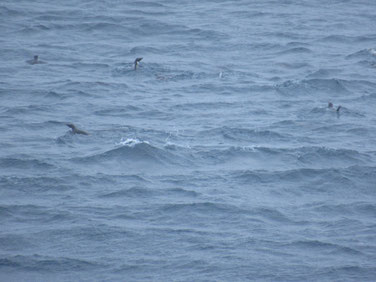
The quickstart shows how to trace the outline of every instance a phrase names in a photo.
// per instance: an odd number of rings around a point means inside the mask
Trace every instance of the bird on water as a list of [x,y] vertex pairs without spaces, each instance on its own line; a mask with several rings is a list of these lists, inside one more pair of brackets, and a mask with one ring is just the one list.
[[88,135],[90,134],[88,133],[87,132],[77,128],[76,127],[75,125],[71,123],[69,123],[65,124],[73,130],[71,131],[73,134],[77,134]]
[[134,70],[136,70],[139,65],[139,62],[143,59],[141,56],[140,58],[136,58],[134,62]]
[[[333,109],[334,109],[334,106],[332,102],[329,102],[328,104],[328,108]],[[343,107],[340,105],[336,108],[336,112],[339,113],[341,108]]]
[[46,63],[44,61],[40,61],[38,55],[34,55],[33,59],[32,60],[28,60],[27,63],[34,65],[35,64],[42,64]]

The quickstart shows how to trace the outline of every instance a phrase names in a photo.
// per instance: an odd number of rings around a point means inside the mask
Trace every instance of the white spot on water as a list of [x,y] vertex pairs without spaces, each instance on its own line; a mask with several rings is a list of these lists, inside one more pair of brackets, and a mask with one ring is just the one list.
[[369,48],[369,53],[372,55],[376,56],[376,50],[372,48],[370,50]]
[[144,143],[147,144],[151,144],[147,141],[142,141],[138,139],[128,138],[121,138],[120,142],[115,144],[118,146],[124,146],[133,147],[138,144]]

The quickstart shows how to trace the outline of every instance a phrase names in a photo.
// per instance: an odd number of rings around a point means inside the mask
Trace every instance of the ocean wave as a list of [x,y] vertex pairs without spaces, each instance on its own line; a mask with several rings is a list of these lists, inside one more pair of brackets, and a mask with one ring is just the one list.
[[54,91],[48,91],[44,92],[43,98],[46,100],[48,99],[51,100],[63,100],[67,98],[67,95],[63,93],[61,93]]
[[328,69],[322,68],[324,69],[319,69],[316,71],[308,75],[307,74],[307,78],[324,79],[333,79],[343,71],[340,69]]
[[279,93],[286,95],[298,96],[305,95],[315,95],[313,96],[321,95],[325,95],[325,97],[335,97],[339,96],[343,97],[345,95],[351,94],[351,91],[348,90],[346,86],[346,81],[338,79],[307,79],[309,80],[293,81],[289,80],[275,86],[275,90]]
[[5,257],[0,258],[0,268],[7,268],[16,269],[20,271],[24,270],[36,272],[45,271],[51,272],[70,271],[85,270],[85,271],[97,269],[100,264],[84,260],[70,258],[64,257],[58,257],[35,255],[28,256],[20,255]]
[[52,23],[51,24],[43,25],[35,25],[23,28],[19,32],[26,34],[30,34],[37,33],[41,31],[48,31],[52,30],[59,31],[71,31],[71,32],[75,31],[79,31],[81,28],[81,26],[76,24],[70,24],[66,23],[62,24]]
[[124,25],[118,23],[104,22],[94,22],[90,23],[84,23],[80,24],[80,29],[84,30],[83,31],[93,32],[98,32],[105,31],[111,33],[109,34],[113,34],[115,32],[123,32],[125,33],[127,31],[127,27]]
[[[137,81],[141,79],[145,81],[147,79],[149,84],[152,81],[161,83],[172,82],[178,82],[186,80],[190,80],[201,81],[207,79],[217,81],[219,78],[219,72],[207,72],[201,71],[185,70],[174,68],[170,68],[165,66],[161,63],[156,63],[150,62],[141,64],[138,71],[134,71],[134,66],[133,62],[134,58],[130,59],[132,62],[121,64],[115,67],[111,72],[113,77],[119,77],[126,76],[132,78],[137,78]],[[231,72],[226,72],[222,77],[227,77],[231,76]],[[201,83],[200,82],[200,86],[203,87],[208,86]],[[190,87],[189,91],[197,91],[191,87]],[[213,85],[209,85],[210,89]]]
[[281,62],[279,63],[275,63],[279,66],[290,69],[296,69],[310,67],[310,65],[306,63],[294,62]]
[[277,209],[275,208],[261,207],[253,209],[254,216],[255,215],[261,217],[263,220],[264,221],[266,220],[275,222],[280,223],[295,223],[283,213]]
[[128,55],[139,56],[139,54],[149,54],[150,57],[150,54],[163,54],[164,51],[158,48],[147,46],[137,46],[130,49]]
[[150,184],[150,180],[147,179],[147,178],[140,175],[132,174],[121,174],[119,175],[115,174],[111,174],[97,173],[96,175],[92,177],[88,177],[87,175],[76,175],[77,181],[82,181],[82,178],[88,179],[88,178],[92,181],[96,183],[102,183],[106,185],[114,185],[119,182],[123,183],[127,183],[127,185],[140,185],[141,182],[144,185],[148,183]]
[[298,160],[303,163],[312,163],[310,164],[319,163],[323,163],[335,165],[340,165],[344,166],[349,165],[353,165],[357,164],[360,165],[364,164],[370,160],[368,155],[359,152],[355,150],[343,149],[337,149],[325,147],[302,147],[297,150]]
[[134,113],[142,111],[142,108],[136,106],[130,105],[126,105],[122,106],[112,106],[111,109],[107,109],[99,110],[94,111],[94,114],[100,116],[108,116],[121,117],[134,116]]
[[[109,91],[107,87],[103,85],[99,82],[92,83],[88,82],[83,82],[81,83],[77,83],[75,88],[74,85],[76,84],[74,83],[61,86],[61,90],[64,94],[64,99],[69,99],[78,102],[82,102],[82,99],[88,99],[86,105],[80,105],[81,109],[83,109],[89,105],[95,109],[102,105],[97,105],[92,103],[90,99],[94,99],[99,98],[103,96],[103,92],[107,93]],[[124,86],[125,90],[127,87],[125,84]]]
[[221,215],[219,216],[234,214],[241,214],[245,211],[233,205],[224,204],[208,202],[202,202],[200,203],[184,203],[166,204],[161,207],[160,211],[164,213],[183,213],[184,215],[193,214],[201,214],[202,216],[209,215]]
[[[228,177],[237,183],[244,185],[264,184],[273,185],[276,183],[283,183],[286,188],[284,193],[294,193],[303,190],[310,193],[335,193],[338,189],[341,193],[348,193],[353,190],[356,193],[372,193],[373,185],[369,185],[376,180],[376,168],[371,166],[349,166],[340,168],[338,167],[334,168],[329,166],[326,168],[305,168],[287,169],[283,170],[283,167],[278,167],[274,169],[269,168],[261,170],[235,170],[228,174]],[[297,186],[299,190],[290,189]],[[352,210],[346,210],[352,213]],[[373,212],[371,207],[370,213]]]
[[137,7],[151,8],[155,9],[156,8],[160,8],[165,9],[166,7],[167,6],[161,3],[159,3],[148,1],[132,1],[129,5]]
[[124,197],[126,198],[133,197],[138,198],[149,197],[155,195],[156,193],[155,191],[142,187],[136,186],[134,187],[133,187],[112,192],[107,193],[100,196],[102,198],[113,198],[120,199]]
[[343,246],[339,244],[324,242],[317,240],[303,240],[299,241],[295,241],[288,244],[284,246],[288,248],[289,249],[293,248],[307,250],[308,248],[311,252],[315,251],[321,253],[319,254],[335,255],[339,255],[360,256],[364,255],[362,252],[353,248],[345,246]]
[[203,148],[195,148],[197,156],[196,158],[207,163],[216,164],[224,164],[238,158],[243,159],[251,160],[251,157],[254,157],[255,153],[254,147],[250,147],[244,146],[245,147],[237,146],[230,146],[232,147],[227,147],[214,149],[210,148],[211,149]]
[[[304,110],[303,112],[298,115],[300,118],[329,117],[335,117],[339,118],[342,116],[359,118],[363,118],[366,116],[360,112],[355,111],[348,108],[343,105],[341,107],[339,112],[336,111],[336,108],[329,108],[325,105],[321,106],[323,107],[316,107],[312,109],[309,111]],[[324,131],[321,129],[327,129],[330,127],[326,126],[322,126],[313,130],[316,131]],[[337,108],[340,105],[336,105]],[[337,128],[338,130],[338,125]]]
[[222,109],[226,109],[227,108],[232,107],[235,105],[233,103],[225,102],[199,102],[195,103],[188,103],[178,104],[171,107],[171,110],[183,111],[186,110],[188,111],[197,110]]
[[128,88],[127,84],[123,83],[112,83],[101,81],[68,80],[64,81],[62,81],[61,84],[60,88],[69,92],[76,95],[78,93],[81,95],[90,97],[95,96],[93,92],[89,90],[95,89],[95,92],[107,92],[110,90],[118,90],[119,87],[123,87],[121,88],[126,89]]
[[318,179],[330,179],[331,181],[336,180],[337,182],[340,178],[347,179],[340,170],[336,169],[323,169],[303,168],[300,169],[280,170],[258,170],[236,171],[232,174],[232,178],[233,177],[242,183],[254,184],[255,183],[276,183],[280,182],[287,183],[305,183],[316,182],[316,186],[323,185],[327,185],[327,182],[323,180],[321,183],[315,181]]
[[374,203],[364,202],[362,202],[352,203],[351,207],[354,211],[360,215],[369,217],[369,219],[371,219],[375,218],[376,214],[376,206]]
[[154,119],[166,120],[170,120],[171,119],[171,115],[167,111],[163,111],[158,109],[148,109],[146,110],[141,111],[137,113],[136,112],[136,116],[144,117],[147,116]]
[[[368,219],[373,219],[376,215],[376,205],[372,203],[368,202],[360,201],[352,201],[351,205],[347,204],[326,204],[328,203],[318,205],[311,208],[316,212],[324,213],[330,215],[334,217],[336,216],[342,219],[345,214],[349,218],[356,216],[362,219],[356,222],[360,225]],[[345,224],[345,222],[341,221],[337,224],[340,225]],[[350,224],[355,225],[355,220]]]
[[86,70],[93,70],[97,71],[100,69],[106,69],[110,67],[110,65],[109,64],[101,63],[94,63],[82,62],[78,62],[70,65],[71,68]]
[[221,203],[205,202],[200,202],[196,203],[183,203],[165,204],[158,210],[162,213],[174,214],[179,215],[181,214],[185,216],[193,216],[205,217],[209,215],[212,217],[218,217],[222,218],[224,217],[229,220],[239,220],[232,217],[246,217],[248,221],[263,223],[266,221],[270,221],[278,223],[285,222],[283,223],[299,224],[299,222],[295,222],[287,217],[286,215],[276,209],[268,208],[264,207],[248,208],[247,209],[243,208],[233,205]]
[[2,5],[0,7],[0,15],[2,18],[6,18],[11,16],[14,17],[23,16],[27,13],[24,10],[20,9],[13,9],[6,7]]
[[29,27],[24,27],[17,32],[22,33],[26,35],[26,34],[28,35],[45,31],[49,31],[51,28],[45,25],[39,24],[35,24],[37,25],[27,26]]
[[[156,79],[160,80],[161,81],[166,81],[166,80],[175,82],[178,81],[182,80],[199,79],[203,79],[208,77],[208,74],[204,72],[183,71],[173,71],[173,73],[159,73],[155,75]],[[213,74],[210,75],[213,76]]]
[[35,105],[22,106],[14,107],[10,108],[5,111],[6,114],[15,115],[26,114],[33,114],[37,113],[42,114],[50,111],[51,109],[52,108],[48,105],[39,105],[35,104]]
[[367,49],[364,49],[346,56],[346,59],[351,60],[357,60],[357,64],[367,67],[369,67],[374,68],[376,65],[376,48],[371,48]]
[[1,206],[0,204],[0,218],[4,219],[2,220],[8,219],[12,217],[12,212],[9,208],[8,206]]
[[324,42],[343,43],[351,43],[366,42],[370,42],[374,43],[375,37],[374,35],[364,35],[354,36],[340,35],[337,34],[333,35],[326,36],[318,40],[319,41]]
[[135,165],[140,164],[144,164],[145,166],[162,165],[180,165],[184,164],[184,160],[182,160],[180,156],[175,155],[168,151],[163,149],[158,148],[152,145],[147,141],[141,141],[137,139],[127,138],[128,139],[123,139],[117,144],[118,148],[112,149],[105,152],[96,154],[91,156],[72,159],[77,162],[91,163],[95,164],[96,163],[117,161],[123,164]]
[[69,222],[75,218],[69,211],[64,211],[54,208],[37,205],[27,204],[29,205],[4,205],[0,206],[0,210],[1,210],[8,215],[7,217],[9,221],[11,219],[19,223],[28,222],[28,223],[33,222],[39,223],[41,222],[48,223],[52,223],[68,221]]
[[352,127],[354,128],[351,128],[345,129],[345,131],[351,134],[361,136],[372,136],[373,132],[370,129],[366,128]]
[[[140,71],[135,72],[134,69],[134,64],[130,62],[131,63],[125,63],[120,66],[115,67],[111,72],[112,76],[115,77],[128,76],[133,78],[134,77],[139,77],[140,75]],[[142,71],[142,75],[145,75],[144,71],[143,73]],[[143,66],[139,67],[142,68],[143,68]],[[146,73],[149,74],[150,72]]]
[[286,31],[273,31],[269,32],[265,32],[265,36],[270,38],[270,37],[278,39],[287,39],[297,41],[302,39],[300,35],[294,32]]
[[225,139],[247,141],[251,142],[262,141],[262,142],[269,141],[282,141],[286,140],[292,136],[285,134],[281,134],[274,131],[268,130],[263,130],[243,128],[235,128],[224,126],[225,127],[214,128],[216,129],[205,130],[198,133],[198,136],[211,137],[216,137],[220,136]]
[[132,32],[136,36],[144,35],[145,36],[154,36],[168,34],[185,34],[188,29],[186,25],[172,24],[156,20],[148,19],[149,20],[146,19],[141,22],[139,26],[135,27]]
[[362,59],[369,59],[376,60],[376,49],[374,48],[369,48],[367,49],[363,49],[359,51],[353,53],[346,56],[347,59],[353,59],[351,58]]
[[[45,103],[57,100],[62,100],[66,98],[66,95],[60,91],[58,92],[54,90],[34,89],[32,92],[33,99],[42,98],[46,98],[42,101]],[[4,89],[0,89],[0,93],[4,98],[6,94],[7,95],[14,97],[16,95],[20,98],[22,97],[23,100],[22,94],[24,94],[25,93],[23,89],[10,89],[7,91],[2,90]],[[42,110],[45,109],[43,105],[29,105],[28,107],[24,106],[19,107],[19,109],[26,109],[24,108],[34,109],[40,107]]]
[[22,251],[34,246],[35,245],[30,242],[30,238],[27,237],[29,236],[16,234],[8,233],[9,234],[4,234],[0,235],[0,247],[1,249],[6,251],[17,252]]
[[252,18],[260,18],[267,17],[272,15],[272,13],[262,11],[249,11],[245,9],[246,10],[243,10],[231,11],[229,14],[237,18],[243,18],[247,19]]
[[257,164],[259,165],[266,164],[265,161],[268,160],[269,165],[286,162],[294,166],[312,167],[315,168],[325,165],[325,167],[345,167],[355,165],[364,165],[372,162],[372,158],[367,154],[361,153],[355,150],[339,149],[335,149],[331,148],[310,146],[293,148],[279,148],[255,146],[222,146],[217,148],[197,146],[192,148],[196,161],[202,161],[206,163],[217,164],[224,164],[236,160]]
[[189,190],[181,188],[172,188],[167,190],[168,194],[174,195],[178,195],[180,196],[196,198],[196,197],[200,196],[200,193],[197,192],[192,190]]
[[360,100],[366,102],[374,102],[374,101],[376,98],[376,93],[372,93],[368,94],[365,94],[358,98],[358,100]]
[[192,37],[194,37],[198,39],[207,40],[225,40],[230,38],[231,37],[227,34],[223,32],[209,29],[192,28],[194,29],[189,29],[187,30],[183,33],[181,34],[188,34]]
[[[358,189],[363,191],[366,193],[373,191],[374,186],[369,183],[374,183],[376,180],[376,167],[371,161],[371,165],[354,165],[349,167],[343,172],[345,176],[351,179],[352,179],[358,183]],[[368,154],[375,156],[375,152],[371,152]]]
[[27,169],[48,170],[54,168],[54,165],[48,163],[37,159],[29,159],[29,158],[25,156],[26,157],[12,157],[0,158],[0,167],[5,168]]
[[299,54],[307,54],[312,53],[312,50],[306,47],[296,47],[292,48],[275,53],[278,55],[282,55]]
[[312,45],[309,43],[304,42],[300,41],[292,41],[288,42],[285,46],[290,47],[307,47]]
[[376,271],[376,267],[367,265],[350,265],[345,263],[338,265],[331,265],[327,267],[323,267],[320,271],[320,273],[316,273],[312,280],[333,281],[342,281],[346,280],[351,281],[355,280],[368,281],[373,281],[375,276]]
[[32,194],[36,192],[40,192],[55,191],[61,192],[69,190],[74,189],[67,179],[65,178],[41,176],[29,176],[31,177],[23,176],[5,176],[0,178],[0,187],[4,187],[4,190],[10,189],[13,191],[20,191]]

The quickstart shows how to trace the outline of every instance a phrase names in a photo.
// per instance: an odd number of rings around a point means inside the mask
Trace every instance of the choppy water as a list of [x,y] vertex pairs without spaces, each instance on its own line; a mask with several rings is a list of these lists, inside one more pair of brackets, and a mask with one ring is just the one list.
[[[309,281],[371,281],[376,279],[376,110],[376,1],[263,1],[190,0],[122,1],[19,1],[3,0],[0,4],[0,137],[0,281],[235,281],[258,280]],[[67,121],[89,132],[89,136],[70,134]],[[47,63],[31,65],[26,63],[35,55]],[[143,57],[139,69],[134,72],[132,63],[136,57]],[[339,113],[326,107],[329,101],[342,107]]]

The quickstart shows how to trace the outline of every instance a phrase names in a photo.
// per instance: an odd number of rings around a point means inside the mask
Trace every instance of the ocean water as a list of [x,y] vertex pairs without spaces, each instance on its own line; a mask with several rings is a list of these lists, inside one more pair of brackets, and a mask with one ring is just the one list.
[[[1,0],[0,8],[0,281],[376,281],[376,2],[369,0],[294,1],[290,0],[202,0],[157,0],[129,1],[109,0],[25,1]],[[65,123],[73,123],[91,135],[72,134]],[[143,58],[138,69],[133,71],[133,62],[138,56]],[[28,64],[35,54],[44,64]]]

